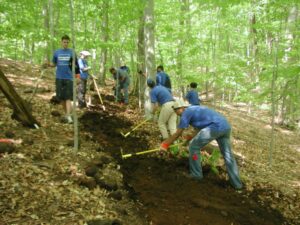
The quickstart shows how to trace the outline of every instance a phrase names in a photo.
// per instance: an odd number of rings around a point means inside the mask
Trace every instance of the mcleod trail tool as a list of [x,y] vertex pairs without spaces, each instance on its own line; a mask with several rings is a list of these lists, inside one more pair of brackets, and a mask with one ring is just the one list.
[[122,136],[126,138],[126,137],[130,135],[131,133],[132,132],[142,125],[143,124],[150,120],[151,119],[147,119],[143,121],[136,126],[130,131],[125,134],[122,132],[120,132]]
[[[143,151],[139,152],[131,153],[127,154],[123,154],[123,150],[121,147],[121,153],[122,159],[124,159],[134,156],[139,155],[146,154],[154,152],[160,151],[160,148],[159,148],[148,150]],[[169,146],[169,148],[181,145],[183,143],[180,143],[176,144]]]
[[95,87],[100,100],[100,102],[102,105],[103,110],[105,111],[106,110],[101,97],[99,89],[94,76],[92,74],[91,76],[93,80],[94,84]]

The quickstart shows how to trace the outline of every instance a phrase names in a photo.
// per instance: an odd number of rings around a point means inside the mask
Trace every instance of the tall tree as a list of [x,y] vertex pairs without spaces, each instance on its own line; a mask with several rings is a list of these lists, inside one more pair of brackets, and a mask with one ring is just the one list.
[[99,62],[99,66],[100,82],[101,84],[105,84],[106,74],[107,53],[107,46],[104,44],[107,43],[109,39],[109,16],[108,18],[109,10],[109,0],[104,0],[102,3],[102,8],[101,6],[102,12],[101,29],[100,36],[100,40],[103,44],[102,44]]
[[[154,0],[146,0],[146,2],[144,14],[144,29],[145,47],[144,52],[145,50],[145,72],[147,76],[155,80],[156,73],[155,66],[155,44],[154,31],[155,27],[154,14]],[[151,104],[149,94],[149,90],[147,87],[145,90],[145,110],[146,114],[148,114],[147,110],[150,109]]]

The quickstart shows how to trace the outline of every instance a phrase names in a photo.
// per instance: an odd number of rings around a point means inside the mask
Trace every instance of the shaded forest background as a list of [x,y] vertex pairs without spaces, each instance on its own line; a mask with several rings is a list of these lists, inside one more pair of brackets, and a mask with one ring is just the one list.
[[77,53],[83,49],[91,51],[93,55],[91,62],[100,84],[104,84],[105,78],[110,77],[107,73],[109,67],[118,66],[125,63],[131,68],[133,81],[133,94],[143,89],[144,81],[139,79],[136,71],[143,70],[149,76],[155,76],[156,65],[163,64],[167,73],[171,75],[176,95],[181,95],[191,81],[199,82],[199,91],[211,96],[214,104],[222,105],[225,101],[247,105],[247,112],[255,116],[253,109],[258,108],[265,110],[272,116],[272,122],[296,128],[300,118],[299,39],[299,1],[293,1],[211,1],[194,1],[190,0],[168,1],[159,0],[142,1],[138,0],[126,1],[93,0],[75,1],[34,1],[24,0],[11,2],[1,0],[0,11],[1,46],[0,53],[1,57],[41,64],[51,59],[54,50],[60,47],[60,39],[62,35],[67,34],[73,37],[73,45]]

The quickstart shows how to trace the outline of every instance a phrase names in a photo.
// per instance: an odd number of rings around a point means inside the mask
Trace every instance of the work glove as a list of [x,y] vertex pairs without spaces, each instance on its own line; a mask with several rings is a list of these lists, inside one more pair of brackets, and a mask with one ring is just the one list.
[[164,142],[162,142],[160,146],[160,150],[163,151],[167,151],[170,145]]

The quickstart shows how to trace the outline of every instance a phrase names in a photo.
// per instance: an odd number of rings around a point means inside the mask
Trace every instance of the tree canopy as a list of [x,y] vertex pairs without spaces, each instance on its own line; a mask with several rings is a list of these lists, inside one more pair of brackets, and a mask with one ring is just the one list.
[[[167,73],[171,76],[175,88],[182,90],[192,81],[196,81],[201,92],[212,93],[214,99],[220,99],[232,102],[247,102],[250,112],[253,107],[259,107],[271,111],[273,105],[274,115],[280,123],[293,124],[300,119],[300,104],[299,97],[300,93],[299,40],[299,1],[267,0],[243,1],[205,1],[181,0],[175,1],[155,0],[153,14],[154,22],[154,49],[153,65],[163,64]],[[140,41],[139,36],[140,29],[147,26],[143,19],[147,1],[134,0],[130,1],[88,0],[80,1],[74,0],[74,15],[75,47],[76,52],[83,50],[94,50],[96,54],[94,69],[105,78],[106,69],[113,65],[119,66],[120,62],[126,62],[132,69],[134,77],[141,63],[145,65],[138,54]],[[1,46],[0,57],[28,61],[37,64],[50,60],[54,49],[58,48],[61,36],[65,34],[71,34],[70,2],[49,0],[37,1],[22,0],[18,1],[1,0],[0,12]],[[144,56],[149,49],[145,48]]]

